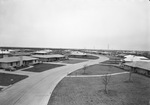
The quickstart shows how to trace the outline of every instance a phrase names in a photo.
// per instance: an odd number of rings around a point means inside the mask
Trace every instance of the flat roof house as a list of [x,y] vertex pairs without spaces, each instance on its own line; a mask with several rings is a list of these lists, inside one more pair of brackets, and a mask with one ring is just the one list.
[[10,56],[10,52],[8,51],[4,51],[0,50],[0,58],[9,57]]
[[150,62],[150,59],[147,58],[143,56],[139,56],[131,55],[126,55],[124,61],[126,62],[139,61],[146,62]]
[[32,57],[39,58],[40,61],[45,62],[49,62],[56,61],[65,60],[65,55],[55,54],[51,55],[32,55]]
[[39,63],[38,58],[36,58],[25,56],[21,56],[17,57],[11,57],[1,58],[0,61],[0,68],[7,69],[5,68],[14,67],[28,66],[32,64],[36,64]]
[[72,51],[70,55],[75,56],[86,56],[87,54],[83,52],[76,51]]
[[150,76],[150,62],[136,61],[132,62],[123,63],[121,66],[122,68],[128,71],[132,70],[133,72],[138,73],[145,75]]
[[41,51],[37,51],[32,54],[36,55],[48,55],[52,53],[52,50],[39,50]]

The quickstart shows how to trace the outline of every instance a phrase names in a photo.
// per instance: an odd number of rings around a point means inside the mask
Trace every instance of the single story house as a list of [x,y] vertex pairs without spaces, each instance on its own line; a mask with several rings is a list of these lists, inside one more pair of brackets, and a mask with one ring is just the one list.
[[146,62],[150,62],[150,59],[147,58],[143,56],[139,56],[131,55],[126,55],[124,61],[126,62],[139,61]]
[[30,65],[39,63],[39,62],[38,58],[36,58],[25,56],[20,56],[18,57],[9,57],[1,58],[0,61],[0,68],[7,69],[5,68],[13,67],[16,68],[14,67],[28,66]]
[[32,53],[35,55],[48,55],[52,53],[52,50],[42,50],[38,51]]
[[134,72],[146,75],[149,75],[150,77],[150,62],[139,61],[136,61],[132,62],[122,63],[121,68],[122,68],[128,71],[132,70]]
[[31,56],[37,58],[42,62],[49,62],[58,61],[65,60],[66,59],[65,55],[55,54],[51,55],[33,55]]
[[73,57],[80,56],[87,56],[87,54],[83,52],[76,51],[72,51],[70,54],[70,56],[75,56]]
[[0,50],[0,58],[9,57],[10,56],[10,52],[8,51],[6,51]]

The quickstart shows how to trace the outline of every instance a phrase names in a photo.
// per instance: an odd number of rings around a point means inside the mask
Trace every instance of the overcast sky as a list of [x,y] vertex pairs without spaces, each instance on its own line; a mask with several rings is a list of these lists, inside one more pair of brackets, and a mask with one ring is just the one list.
[[116,49],[139,50],[150,50],[150,27],[148,27],[150,23],[150,4],[149,0],[0,0],[0,46],[38,47],[63,48],[84,48],[107,49],[108,45],[110,49]]

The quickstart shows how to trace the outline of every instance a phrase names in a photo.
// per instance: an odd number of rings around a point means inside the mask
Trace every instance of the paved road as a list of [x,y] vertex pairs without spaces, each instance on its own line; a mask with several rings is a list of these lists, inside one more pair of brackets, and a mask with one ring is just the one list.
[[57,68],[50,70],[45,71],[41,73],[38,73],[34,75],[30,76],[30,77],[15,84],[6,90],[2,92],[0,92],[0,105],[47,105],[48,102],[52,92],[57,84],[58,84],[60,80],[61,80],[69,73],[83,67],[83,65],[88,64],[86,65],[91,65],[96,64],[103,61],[107,60],[109,58],[103,57],[105,56],[100,56],[100,59],[94,60],[88,60],[90,61],[74,64],[72,64]]

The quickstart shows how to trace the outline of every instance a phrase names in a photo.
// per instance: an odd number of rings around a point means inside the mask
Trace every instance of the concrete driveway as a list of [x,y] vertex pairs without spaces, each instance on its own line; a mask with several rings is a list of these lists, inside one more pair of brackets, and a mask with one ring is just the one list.
[[69,73],[83,67],[83,65],[87,64],[88,65],[98,64],[98,63],[103,61],[108,60],[108,58],[104,56],[100,56],[99,55],[100,59],[94,60],[88,60],[90,61],[74,64],[72,64],[56,68],[52,69],[53,70],[48,70],[41,73],[38,73],[30,77],[15,84],[6,90],[2,92],[0,92],[0,105],[47,105],[48,102],[52,92],[57,84]]

